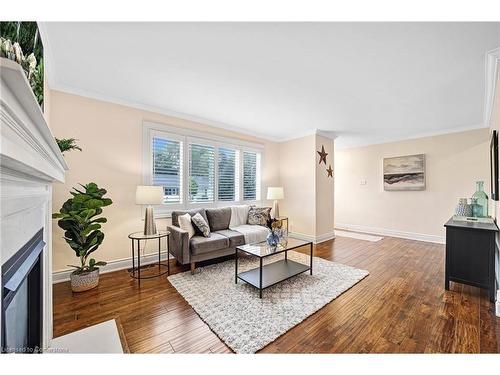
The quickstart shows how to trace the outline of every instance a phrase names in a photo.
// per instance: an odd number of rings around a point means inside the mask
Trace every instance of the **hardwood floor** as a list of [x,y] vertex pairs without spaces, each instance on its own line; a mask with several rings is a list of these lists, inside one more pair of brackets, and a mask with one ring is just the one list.
[[[500,353],[500,318],[495,317],[493,304],[488,301],[487,294],[478,288],[452,283],[450,292],[444,291],[444,245],[421,242],[387,237],[376,243],[351,238],[339,237],[334,240],[318,244],[315,249],[315,256],[368,270],[369,276],[266,347],[260,352],[271,353],[435,353]],[[68,283],[54,284],[54,333],[56,337],[118,316],[131,353],[231,353],[230,349],[216,336],[164,277],[142,281],[140,288],[125,270],[102,275],[99,287],[89,292],[73,294]],[[180,268],[172,262],[171,273],[188,271],[189,266]]]

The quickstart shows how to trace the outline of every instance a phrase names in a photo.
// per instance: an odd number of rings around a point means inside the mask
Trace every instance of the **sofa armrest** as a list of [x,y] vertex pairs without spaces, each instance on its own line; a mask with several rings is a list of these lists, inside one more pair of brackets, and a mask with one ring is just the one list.
[[176,259],[178,261],[183,264],[187,264],[190,263],[189,237],[188,232],[176,226],[170,225],[172,226],[167,226],[167,230],[170,232],[169,241],[169,251]]

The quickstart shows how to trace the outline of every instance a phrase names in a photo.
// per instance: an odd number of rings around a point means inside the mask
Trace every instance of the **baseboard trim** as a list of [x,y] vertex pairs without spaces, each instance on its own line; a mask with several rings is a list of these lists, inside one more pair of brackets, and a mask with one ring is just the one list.
[[334,226],[338,229],[360,232],[385,236],[401,238],[413,240],[443,244],[445,243],[445,236],[440,236],[432,235],[410,232],[401,231],[383,228],[379,228],[360,225],[352,224],[338,223]]
[[[100,268],[100,273],[103,274],[120,270],[127,269],[132,267],[132,257],[122,259],[109,261],[105,267]],[[52,275],[53,284],[69,281],[71,272],[73,272],[73,269],[63,269],[65,270],[54,271]],[[141,265],[145,265],[153,263],[158,262],[158,253],[153,254],[148,254],[141,256]],[[167,252],[162,250],[160,257],[161,260],[166,260],[167,256],[166,257]],[[172,254],[169,258],[173,259]]]
[[322,235],[316,236],[305,234],[293,232],[290,232],[289,235],[292,238],[294,238],[306,241],[310,241],[314,243],[315,244],[330,240],[335,238],[335,232],[333,231]]
[[327,241],[335,238],[335,232],[333,231],[322,235],[316,236],[315,241],[315,243],[319,243]]

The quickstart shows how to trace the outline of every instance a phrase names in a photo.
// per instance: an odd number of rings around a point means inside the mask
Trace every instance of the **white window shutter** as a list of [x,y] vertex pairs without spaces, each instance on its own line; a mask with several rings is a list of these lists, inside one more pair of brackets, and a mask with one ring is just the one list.
[[172,140],[160,137],[153,137],[152,143],[153,157],[153,185],[164,187],[165,203],[182,203],[182,196],[183,154],[182,149],[183,145],[181,141]]
[[194,203],[203,202],[215,202],[215,150],[214,146],[195,144],[189,144],[189,152],[188,189],[189,201]]
[[218,150],[218,201],[237,201],[237,190],[238,186],[237,181],[237,151],[233,149],[220,147]]
[[254,201],[260,199],[260,183],[258,180],[260,177],[260,155],[256,153],[252,152],[244,151],[243,154],[243,200],[247,200]]

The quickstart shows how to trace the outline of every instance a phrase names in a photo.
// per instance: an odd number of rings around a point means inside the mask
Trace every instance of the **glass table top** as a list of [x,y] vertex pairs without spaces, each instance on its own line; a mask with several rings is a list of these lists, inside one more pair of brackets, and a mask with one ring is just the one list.
[[281,244],[274,247],[269,246],[266,242],[255,243],[237,246],[237,249],[252,255],[260,257],[264,257],[276,254],[304,246],[307,246],[313,244],[309,241],[305,241],[293,238],[288,238],[286,244]]
[[170,234],[170,232],[168,231],[162,230],[158,230],[156,234],[148,235],[144,235],[143,231],[137,232],[132,233],[127,236],[131,239],[147,240],[145,239],[155,239],[164,237]]

